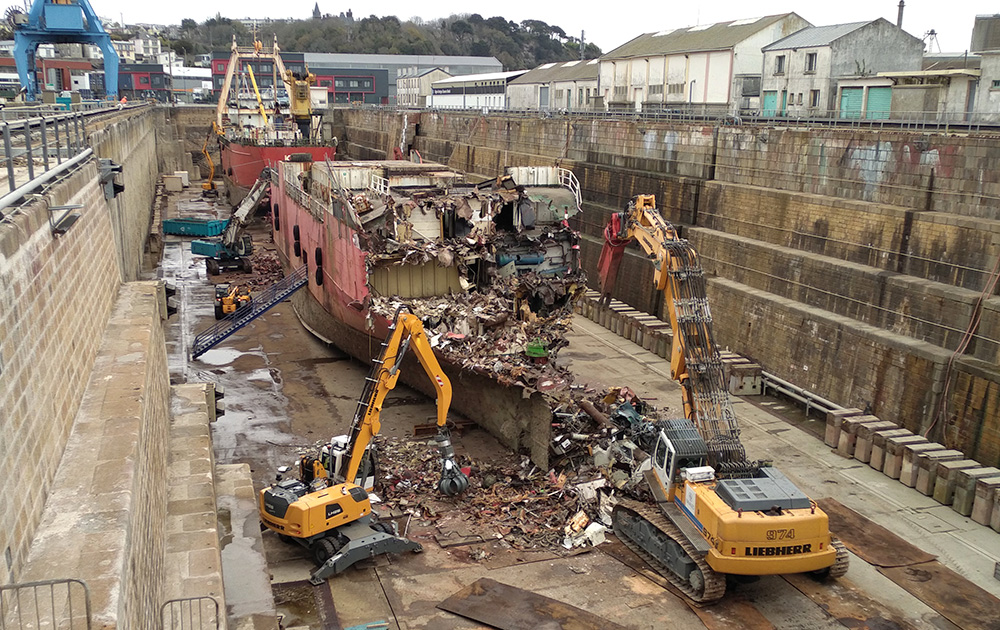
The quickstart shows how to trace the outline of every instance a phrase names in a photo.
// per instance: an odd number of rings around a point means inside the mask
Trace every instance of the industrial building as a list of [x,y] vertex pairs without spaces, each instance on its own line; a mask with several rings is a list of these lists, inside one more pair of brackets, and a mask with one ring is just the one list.
[[764,46],[809,26],[808,22],[793,12],[759,18],[746,19],[645,33],[600,57],[600,95],[609,109],[671,110],[701,113],[726,114],[738,111],[757,111],[759,103]]
[[862,78],[885,72],[920,72],[924,46],[922,41],[880,17],[874,21],[809,27],[763,47],[762,116],[828,116],[835,111],[840,118],[888,118],[892,99],[891,80],[859,85],[847,83],[848,79]]
[[598,87],[599,60],[593,59],[543,64],[527,72],[510,82],[508,88],[508,106],[513,109],[561,110],[571,111],[603,109],[603,103],[599,96]]

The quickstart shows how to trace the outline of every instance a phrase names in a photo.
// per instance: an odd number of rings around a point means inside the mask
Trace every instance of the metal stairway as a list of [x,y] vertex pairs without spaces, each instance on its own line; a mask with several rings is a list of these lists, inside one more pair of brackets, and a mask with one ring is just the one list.
[[191,356],[193,360],[260,316],[308,283],[308,271],[307,266],[303,265],[287,276],[252,298],[249,305],[230,314],[196,336],[191,349]]

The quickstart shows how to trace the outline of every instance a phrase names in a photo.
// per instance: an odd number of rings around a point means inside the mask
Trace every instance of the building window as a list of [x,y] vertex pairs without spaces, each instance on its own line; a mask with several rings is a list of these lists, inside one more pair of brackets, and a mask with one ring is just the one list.
[[811,90],[810,92],[809,105],[811,108],[815,108],[819,107],[820,95],[820,90]]
[[797,98],[797,105],[801,106],[803,103],[803,93],[798,93]]
[[774,74],[779,75],[784,74],[785,70],[785,55],[780,55],[775,58],[775,69]]
[[650,85],[649,90],[650,95],[663,94],[663,84],[657,84],[655,85]]
[[614,89],[614,94],[615,98],[624,98],[626,94],[626,86],[620,85],[621,86],[616,85]]
[[1000,80],[993,80],[991,85],[991,89],[1000,89]]
[[816,69],[817,61],[817,53],[806,53],[806,66],[805,73],[815,73]]
[[684,94],[684,90],[685,84],[683,83],[676,83],[674,84],[668,84],[668,94],[676,95],[677,94]]
[[760,96],[761,77],[757,76],[750,77],[742,77],[742,86],[741,95],[744,97],[756,97]]

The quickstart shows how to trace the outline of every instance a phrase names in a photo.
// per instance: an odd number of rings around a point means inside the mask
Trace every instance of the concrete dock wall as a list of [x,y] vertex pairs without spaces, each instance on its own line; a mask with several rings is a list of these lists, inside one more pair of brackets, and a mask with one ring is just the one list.
[[[555,164],[571,169],[581,182],[585,213],[571,222],[582,234],[581,260],[595,289],[602,230],[609,216],[636,194],[656,194],[660,212],[694,242],[707,270],[718,343],[750,357],[770,371],[847,407],[871,405],[875,414],[916,431],[931,429],[931,437],[987,464],[1000,464],[1000,296],[980,296],[1000,254],[1000,139],[984,136],[850,129],[683,124],[641,119],[594,120],[582,118],[484,115],[480,112],[408,112],[337,110],[337,123],[345,129],[342,146],[353,159],[391,158],[394,147],[482,176],[494,176],[510,165]],[[637,247],[630,246],[623,260],[614,297],[641,311],[664,316],[662,298],[652,287],[652,265]],[[977,320],[976,334],[967,339],[966,329]]]
[[[97,159],[91,160],[43,189],[39,198],[17,208],[4,210],[7,216],[0,224],[0,419],[0,439],[7,447],[0,456],[0,468],[6,481],[0,492],[0,498],[8,508],[0,513],[0,552],[7,558],[0,573],[0,584],[30,579],[25,568],[30,546],[38,531],[46,501],[54,491],[54,481],[68,461],[62,456],[78,415],[120,285],[140,276],[142,253],[148,231],[156,172],[155,118],[151,108],[134,112],[115,113],[87,126],[95,153],[124,166],[118,181],[125,183],[125,192],[108,201],[100,184]],[[52,235],[47,207],[79,203],[79,219],[63,236]],[[127,466],[159,467],[159,455],[138,449],[126,459]],[[121,487],[119,479],[104,491],[155,496],[155,490],[142,484],[156,483],[155,477],[132,488]],[[148,594],[130,590],[147,588],[130,578],[121,594],[135,603],[149,599]],[[133,563],[134,555],[148,556],[148,548],[129,548],[129,571],[142,565]],[[61,563],[52,563],[44,578],[67,576]],[[135,512],[135,518],[156,518],[151,504]],[[121,494],[103,501],[104,509],[113,509]],[[147,530],[149,522],[131,523],[138,530]],[[129,544],[143,545],[138,537]]]
[[21,579],[25,581],[51,579],[55,574],[83,579],[89,586],[93,618],[99,628],[141,629],[158,627],[164,575],[164,524],[167,507],[167,440],[170,423],[169,386],[162,321],[166,315],[159,285],[154,282],[125,283],[117,293],[114,311],[99,339],[104,338],[76,420],[46,503],[42,521]]
[[0,512],[0,548],[11,560],[0,576],[3,582],[18,579],[79,406],[121,279],[111,217],[97,182],[97,163],[91,162],[52,188],[48,196],[49,205],[82,204],[79,221],[63,236],[54,238],[49,228],[46,204],[39,200],[24,207],[9,220],[0,222],[0,415],[0,441],[6,445],[0,463],[5,482],[0,490],[0,499],[8,508]]

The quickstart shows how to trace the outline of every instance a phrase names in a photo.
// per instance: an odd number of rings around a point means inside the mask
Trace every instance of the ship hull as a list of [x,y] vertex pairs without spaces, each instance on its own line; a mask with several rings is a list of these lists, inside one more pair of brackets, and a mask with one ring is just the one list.
[[[279,257],[286,273],[306,263],[309,270],[308,286],[292,296],[292,303],[299,320],[315,335],[361,361],[368,363],[377,355],[390,323],[383,317],[372,313],[367,307],[369,300],[365,253],[358,248],[356,232],[330,213],[319,218],[297,202],[298,191],[287,189],[283,178],[272,189],[272,230]],[[439,362],[452,383],[453,395],[451,408],[485,429],[511,450],[529,454],[533,463],[547,470],[552,412],[549,402],[539,392],[500,383],[487,370],[468,370],[438,352]],[[431,397],[437,395],[412,353],[400,374],[403,382]]]
[[248,193],[265,167],[273,167],[293,154],[309,153],[316,162],[335,159],[336,147],[312,145],[304,146],[275,146],[244,143],[238,140],[224,139],[220,147],[223,178],[231,204],[238,205]]

